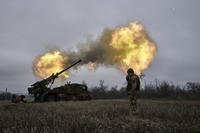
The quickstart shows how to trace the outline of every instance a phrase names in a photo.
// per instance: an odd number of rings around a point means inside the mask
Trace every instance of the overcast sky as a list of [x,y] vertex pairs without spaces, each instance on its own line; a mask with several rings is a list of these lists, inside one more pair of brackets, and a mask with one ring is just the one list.
[[[145,71],[145,80],[149,82],[155,79],[171,81],[177,84],[182,84],[188,81],[200,82],[200,57],[199,53],[200,47],[199,41],[200,37],[200,0],[78,0],[0,0],[0,91],[4,91],[6,87],[10,92],[26,92],[28,86],[37,81],[32,72],[32,60],[38,55],[46,51],[47,47],[56,46],[63,50],[75,49],[78,43],[83,42],[88,35],[96,36],[100,35],[101,31],[106,28],[114,28],[115,26],[128,24],[129,22],[137,20],[144,24],[152,39],[157,43],[158,53],[150,68]],[[110,86],[122,86],[125,82],[125,74],[112,68],[101,67],[94,71],[90,71],[83,67],[78,70],[70,72],[71,76],[69,80],[73,82],[80,82],[84,80],[91,86],[97,85],[100,79],[104,79],[106,84]]]

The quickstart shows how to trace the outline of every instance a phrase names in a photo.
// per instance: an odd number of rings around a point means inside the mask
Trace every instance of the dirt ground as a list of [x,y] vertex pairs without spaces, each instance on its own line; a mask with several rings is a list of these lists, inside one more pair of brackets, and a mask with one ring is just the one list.
[[40,103],[21,103],[15,104],[8,101],[0,101],[0,132],[3,133],[17,132],[18,133],[34,133],[38,132],[43,133],[81,133],[85,132],[94,133],[115,133],[152,132],[152,133],[159,132],[182,132],[180,133],[189,132],[200,132],[200,101],[179,101],[139,100],[139,112],[137,116],[133,116],[129,113],[128,100],[92,100],[90,101],[76,101]]

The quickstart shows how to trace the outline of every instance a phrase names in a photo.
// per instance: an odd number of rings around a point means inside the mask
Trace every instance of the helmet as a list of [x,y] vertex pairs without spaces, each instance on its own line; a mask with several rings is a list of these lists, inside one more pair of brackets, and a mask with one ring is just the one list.
[[130,67],[127,71],[127,73],[134,73],[134,70],[131,68]]

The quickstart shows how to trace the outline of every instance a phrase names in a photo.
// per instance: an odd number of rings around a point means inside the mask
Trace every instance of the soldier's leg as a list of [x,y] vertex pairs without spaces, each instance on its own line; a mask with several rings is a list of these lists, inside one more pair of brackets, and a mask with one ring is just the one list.
[[133,96],[133,111],[136,112],[137,112],[137,97],[135,93]]
[[133,95],[129,95],[129,99],[130,109],[130,113],[134,115],[136,115],[138,113],[137,106],[137,97],[135,93],[131,94]]
[[129,108],[131,113],[134,112],[134,99],[133,95],[130,94],[129,97]]

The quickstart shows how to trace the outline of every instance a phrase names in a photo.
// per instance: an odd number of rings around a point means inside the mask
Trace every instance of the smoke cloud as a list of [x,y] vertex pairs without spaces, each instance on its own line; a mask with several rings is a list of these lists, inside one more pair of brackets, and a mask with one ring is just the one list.
[[[82,43],[76,52],[72,51],[67,51],[55,50],[49,51],[41,55],[34,60],[33,67],[34,74],[38,77],[44,78],[51,74],[59,71],[78,60],[78,59],[82,59],[82,61],[79,65],[87,65],[89,69],[94,69],[101,65],[109,66],[114,67],[121,70],[125,72],[129,67],[133,68],[136,74],[140,74],[149,67],[151,63],[155,57],[157,50],[155,43],[149,36],[145,30],[144,26],[139,22],[133,22],[126,26],[119,26],[113,29],[105,29],[98,38],[94,39],[87,40],[86,42]],[[78,66],[74,67],[78,69]]]

